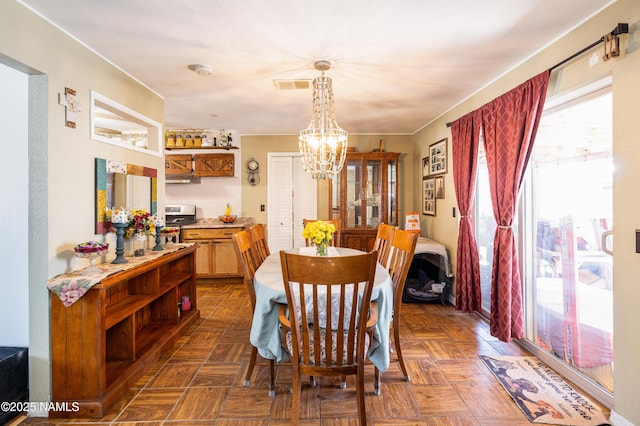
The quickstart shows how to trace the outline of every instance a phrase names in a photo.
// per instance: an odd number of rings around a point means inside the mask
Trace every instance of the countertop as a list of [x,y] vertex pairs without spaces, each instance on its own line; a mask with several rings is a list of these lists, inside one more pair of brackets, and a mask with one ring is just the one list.
[[241,227],[246,228],[251,226],[255,224],[255,221],[253,217],[238,217],[235,222],[231,223],[226,223],[222,222],[219,218],[203,218],[197,219],[197,222],[193,224],[181,226],[181,229],[209,229],[222,228]]

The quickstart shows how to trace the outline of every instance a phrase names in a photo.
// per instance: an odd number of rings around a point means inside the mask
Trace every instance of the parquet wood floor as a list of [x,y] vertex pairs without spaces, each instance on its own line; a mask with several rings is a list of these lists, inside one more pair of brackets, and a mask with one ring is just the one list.
[[[170,354],[155,364],[103,419],[50,420],[39,418],[26,418],[21,425],[56,425],[67,424],[165,426],[277,426],[289,424],[291,371],[286,364],[277,366],[276,397],[268,397],[268,364],[259,358],[250,387],[242,386],[250,352],[249,331],[251,322],[250,307],[243,284],[207,284],[198,286],[198,303],[202,318],[176,344]],[[505,344],[490,336],[487,323],[478,315],[461,313],[452,307],[438,304],[404,304],[401,313],[403,354],[412,380],[404,381],[394,354],[389,368],[382,376],[381,396],[373,395],[373,366],[367,367],[366,392],[367,417],[370,425],[491,426],[526,426],[530,424],[480,360],[477,354],[498,355],[527,355],[516,343]],[[338,426],[355,424],[357,412],[353,381],[344,390],[329,378],[320,379],[317,387],[303,387],[302,425]]]

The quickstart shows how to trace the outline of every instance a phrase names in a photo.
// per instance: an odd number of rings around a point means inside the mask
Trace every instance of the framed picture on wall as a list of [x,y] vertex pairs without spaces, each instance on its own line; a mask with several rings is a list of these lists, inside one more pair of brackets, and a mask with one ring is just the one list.
[[428,156],[422,159],[422,175],[423,179],[425,179],[429,176],[430,172],[430,169],[429,158]]
[[435,198],[438,199],[444,199],[445,197],[444,175],[442,175],[435,177]]
[[423,214],[427,215],[436,216],[436,209],[435,186],[435,178],[427,178],[423,180]]
[[429,160],[430,166],[429,170],[431,175],[435,175],[447,173],[447,137],[435,143],[430,145],[429,150]]

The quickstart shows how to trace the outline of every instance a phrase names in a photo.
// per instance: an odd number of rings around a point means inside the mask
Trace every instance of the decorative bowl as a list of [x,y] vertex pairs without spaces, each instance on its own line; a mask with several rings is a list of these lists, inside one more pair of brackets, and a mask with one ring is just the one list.
[[83,252],[75,251],[75,256],[79,258],[84,258],[89,259],[96,258],[106,253],[106,251],[102,250],[103,251]]
[[74,249],[76,257],[88,259],[91,265],[83,270],[82,275],[89,275],[102,272],[100,268],[96,266],[97,258],[108,252],[109,243],[101,243],[94,241],[89,241],[77,245]]
[[[101,243],[94,241],[89,241],[79,244],[73,248],[75,252],[77,257],[90,257],[92,253],[100,253],[104,252],[108,250],[109,244],[107,243]],[[82,256],[86,254],[89,256]]]
[[172,235],[178,234],[180,232],[180,228],[178,227],[163,227],[159,230],[161,234]]
[[233,223],[236,221],[237,217],[237,215],[231,215],[229,216],[223,215],[218,218],[224,223]]

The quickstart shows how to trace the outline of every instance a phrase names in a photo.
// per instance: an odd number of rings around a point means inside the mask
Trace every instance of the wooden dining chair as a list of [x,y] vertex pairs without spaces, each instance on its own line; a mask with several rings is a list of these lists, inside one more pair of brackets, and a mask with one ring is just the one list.
[[[341,220],[337,219],[338,220],[322,220],[325,222],[333,224],[335,228],[335,232],[332,239],[329,244],[331,246],[339,247],[340,245],[341,224]],[[303,229],[306,227],[307,223],[316,221],[318,219],[303,219]],[[310,241],[307,239],[305,239],[305,243],[307,247],[310,246]]]
[[249,227],[248,230],[251,236],[252,241],[253,245],[253,253],[255,257],[254,259],[256,268],[259,267],[270,254],[270,251],[266,239],[265,232],[263,224],[256,224]]
[[394,293],[394,303],[392,324],[394,345],[399,363],[406,380],[411,381],[403,359],[400,342],[400,311],[402,304],[402,297],[408,272],[413,258],[417,241],[419,234],[408,232],[404,230],[396,229],[394,234],[389,256],[388,270],[392,281]]
[[[255,310],[256,302],[256,296],[254,286],[254,277],[257,267],[255,267],[251,236],[248,231],[243,230],[232,235],[232,239],[238,262],[241,267],[243,275],[243,280],[249,294],[251,306],[252,314]],[[252,345],[249,364],[243,384],[244,387],[249,386],[251,377],[257,360],[258,351],[256,347]],[[270,359],[269,364],[270,379],[269,386],[269,396],[275,396],[275,369],[274,360]]]
[[374,242],[373,250],[378,251],[378,262],[383,266],[387,267],[389,255],[391,247],[393,240],[394,233],[397,227],[387,224],[381,223],[378,227],[376,238]]
[[287,300],[287,305],[279,306],[279,319],[284,332],[284,339],[291,355],[293,390],[291,416],[291,424],[297,424],[300,412],[301,375],[320,376],[335,376],[343,378],[348,375],[356,375],[356,390],[359,424],[366,425],[364,387],[364,366],[370,340],[369,331],[377,321],[377,304],[370,301],[375,275],[377,252],[351,256],[327,257],[306,256],[280,251],[280,259]]

